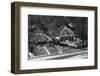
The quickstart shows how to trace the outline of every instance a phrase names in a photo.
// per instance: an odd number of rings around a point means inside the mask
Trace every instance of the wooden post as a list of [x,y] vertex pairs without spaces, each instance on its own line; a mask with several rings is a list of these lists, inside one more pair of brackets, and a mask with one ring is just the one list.
[[58,50],[59,54],[63,54],[62,50],[60,46],[55,45],[56,49]]
[[47,48],[45,47],[47,46],[43,46],[43,47],[49,56],[51,54]]

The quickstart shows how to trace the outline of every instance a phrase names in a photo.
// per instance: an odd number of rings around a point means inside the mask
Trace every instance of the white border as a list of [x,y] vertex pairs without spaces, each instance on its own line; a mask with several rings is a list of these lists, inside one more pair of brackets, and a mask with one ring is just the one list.
[[[20,48],[21,46],[20,51],[20,68],[21,70],[30,69],[35,69],[50,68],[64,67],[68,67],[83,66],[94,65],[94,11],[82,10],[65,9],[49,8],[32,7],[21,7],[20,10],[20,19],[21,17],[20,26],[20,45],[21,43]],[[66,59],[62,60],[58,60],[42,61],[29,61],[27,60],[28,50],[28,14],[39,15],[48,15],[63,16],[73,16],[88,17],[88,59],[80,59],[72,60]]]

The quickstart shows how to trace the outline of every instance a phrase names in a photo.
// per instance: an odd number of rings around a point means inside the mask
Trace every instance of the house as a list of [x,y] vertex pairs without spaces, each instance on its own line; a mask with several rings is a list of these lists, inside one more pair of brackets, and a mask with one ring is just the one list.
[[73,31],[69,28],[64,25],[62,25],[59,29],[60,33],[59,31],[59,36],[57,37],[55,37],[61,41],[61,43],[62,43],[72,47],[76,47],[75,48],[77,47],[77,43],[81,43],[83,41],[79,38],[78,37],[74,32],[75,31]]

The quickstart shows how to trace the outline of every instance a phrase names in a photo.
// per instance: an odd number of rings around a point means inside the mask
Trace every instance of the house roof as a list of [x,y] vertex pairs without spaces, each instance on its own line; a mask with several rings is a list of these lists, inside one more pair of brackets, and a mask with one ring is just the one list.
[[75,35],[75,33],[69,28],[65,26],[61,26],[59,29],[60,33],[59,31],[59,37],[64,36]]

